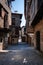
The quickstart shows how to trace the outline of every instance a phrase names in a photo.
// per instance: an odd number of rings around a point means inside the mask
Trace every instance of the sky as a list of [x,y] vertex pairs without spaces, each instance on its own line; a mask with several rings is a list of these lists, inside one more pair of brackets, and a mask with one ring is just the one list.
[[19,13],[23,14],[22,19],[21,28],[23,25],[24,27],[26,23],[24,15],[24,0],[16,0],[12,2],[12,6],[11,11],[14,13],[16,11]]

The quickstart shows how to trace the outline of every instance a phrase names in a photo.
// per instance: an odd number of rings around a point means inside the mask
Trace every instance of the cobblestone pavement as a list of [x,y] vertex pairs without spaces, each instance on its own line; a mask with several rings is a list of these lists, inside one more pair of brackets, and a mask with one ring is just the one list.
[[0,52],[0,65],[43,65],[43,58],[38,51],[33,48],[34,47],[30,47],[27,45],[17,45],[19,46],[14,47],[16,46],[10,46],[8,49],[10,50],[5,50],[8,52]]

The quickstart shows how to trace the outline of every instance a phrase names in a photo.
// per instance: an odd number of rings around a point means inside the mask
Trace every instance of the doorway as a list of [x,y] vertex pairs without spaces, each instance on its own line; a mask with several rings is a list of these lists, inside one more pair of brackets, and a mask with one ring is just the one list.
[[37,31],[36,34],[36,49],[40,51],[40,31]]

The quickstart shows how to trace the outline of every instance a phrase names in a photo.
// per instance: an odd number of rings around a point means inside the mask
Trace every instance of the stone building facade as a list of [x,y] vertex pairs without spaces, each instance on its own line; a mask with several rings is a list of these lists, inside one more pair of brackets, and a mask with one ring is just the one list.
[[[35,48],[43,52],[43,40],[42,42],[43,38],[43,1],[41,0],[40,2],[40,0],[36,3],[41,3],[37,5],[37,9],[38,7],[37,12],[35,15],[34,19],[31,23],[32,27],[33,25],[34,31],[34,35],[35,33],[34,38],[34,44]],[[36,23],[35,24],[35,22],[36,22]]]
[[[29,7],[29,11],[28,12],[30,13],[30,17],[29,26],[31,26],[33,30],[34,34],[34,36],[32,36],[34,40],[34,47],[38,50],[42,51],[43,53],[43,0],[29,0],[30,2],[28,6]],[[27,14],[24,15],[27,16]],[[26,8],[26,5],[25,6]],[[28,31],[29,31],[29,30],[28,29]]]
[[34,30],[30,24],[31,23],[29,23],[31,19],[30,18],[30,10],[31,0],[24,0],[24,13],[26,21],[26,31],[27,39],[27,43],[31,43],[30,44],[32,43],[33,46],[33,40],[34,32],[33,34]]
[[27,42],[27,35],[25,34],[26,30],[26,26],[22,26],[21,30],[22,32],[21,31],[22,42]]
[[5,49],[8,45],[8,41],[9,33],[10,29],[9,31],[9,25],[11,25],[11,11],[9,6],[8,5],[8,0],[0,0],[0,50]]
[[[10,26],[11,32],[11,36],[10,34],[11,39],[9,43],[11,44],[17,44],[18,42],[19,35],[20,27],[21,22],[22,14],[18,13],[12,13],[12,25]],[[12,43],[10,43],[10,42],[11,42]]]

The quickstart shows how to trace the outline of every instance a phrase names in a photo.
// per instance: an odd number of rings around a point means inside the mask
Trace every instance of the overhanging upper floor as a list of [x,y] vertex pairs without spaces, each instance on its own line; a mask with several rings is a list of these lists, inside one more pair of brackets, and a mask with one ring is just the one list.
[[39,23],[40,19],[42,19],[43,17],[43,2],[40,8],[39,8],[31,24],[33,27],[37,24]]

